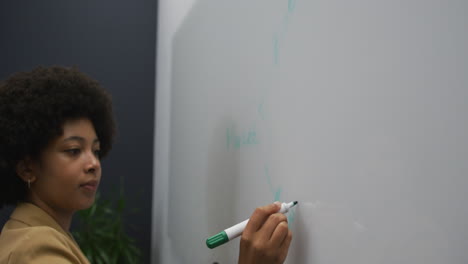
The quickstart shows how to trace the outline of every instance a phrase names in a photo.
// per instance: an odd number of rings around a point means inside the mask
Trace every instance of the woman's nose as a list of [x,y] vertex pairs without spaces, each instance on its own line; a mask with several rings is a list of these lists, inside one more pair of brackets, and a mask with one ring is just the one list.
[[95,153],[91,151],[91,152],[86,155],[87,160],[86,161],[86,172],[91,173],[93,173],[100,169],[100,162],[99,158],[95,155]]

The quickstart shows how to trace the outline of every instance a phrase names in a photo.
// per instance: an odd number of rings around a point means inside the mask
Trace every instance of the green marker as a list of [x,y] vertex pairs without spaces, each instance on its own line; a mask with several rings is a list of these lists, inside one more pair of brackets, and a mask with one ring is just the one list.
[[[206,245],[211,249],[212,249],[221,245],[241,235],[245,228],[249,220],[250,219],[248,219],[244,221],[229,228],[228,228],[221,232],[211,237],[206,240]],[[278,212],[284,214],[288,212],[290,208],[291,208],[298,204],[298,203],[299,202],[296,201],[288,203],[283,203],[281,204],[281,208]]]

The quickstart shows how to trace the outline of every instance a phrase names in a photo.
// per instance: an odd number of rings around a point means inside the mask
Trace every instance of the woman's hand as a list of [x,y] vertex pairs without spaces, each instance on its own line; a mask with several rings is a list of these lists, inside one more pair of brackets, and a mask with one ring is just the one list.
[[286,258],[292,238],[292,234],[288,227],[287,219],[285,215],[281,213],[277,213],[281,207],[280,203],[276,203],[257,208],[252,215],[241,237],[239,259],[239,264],[270,264],[283,263]]

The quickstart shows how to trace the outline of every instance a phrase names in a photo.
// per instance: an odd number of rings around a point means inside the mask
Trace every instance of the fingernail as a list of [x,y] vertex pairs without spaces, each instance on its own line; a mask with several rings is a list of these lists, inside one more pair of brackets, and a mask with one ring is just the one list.
[[281,206],[281,202],[277,201],[276,201],[273,203],[279,206]]

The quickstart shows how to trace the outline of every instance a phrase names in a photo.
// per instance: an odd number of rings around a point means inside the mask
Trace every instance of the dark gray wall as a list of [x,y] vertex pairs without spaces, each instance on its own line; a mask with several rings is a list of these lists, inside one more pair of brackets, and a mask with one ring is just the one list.
[[[103,161],[103,179],[101,185],[101,192],[104,197],[110,197],[113,190],[118,187],[120,176],[124,178],[125,189],[128,200],[128,224],[138,229],[128,228],[129,233],[136,238],[143,252],[143,263],[149,263],[150,254],[153,142],[155,54],[157,0],[88,0],[72,1],[54,0],[42,1],[31,0],[27,1],[0,1],[0,79],[4,79],[16,71],[28,71],[39,65],[62,65],[75,66],[100,82],[113,96],[119,134],[111,154]],[[10,210],[0,211],[0,225],[2,226]],[[134,208],[139,210],[135,213],[129,213]]]

